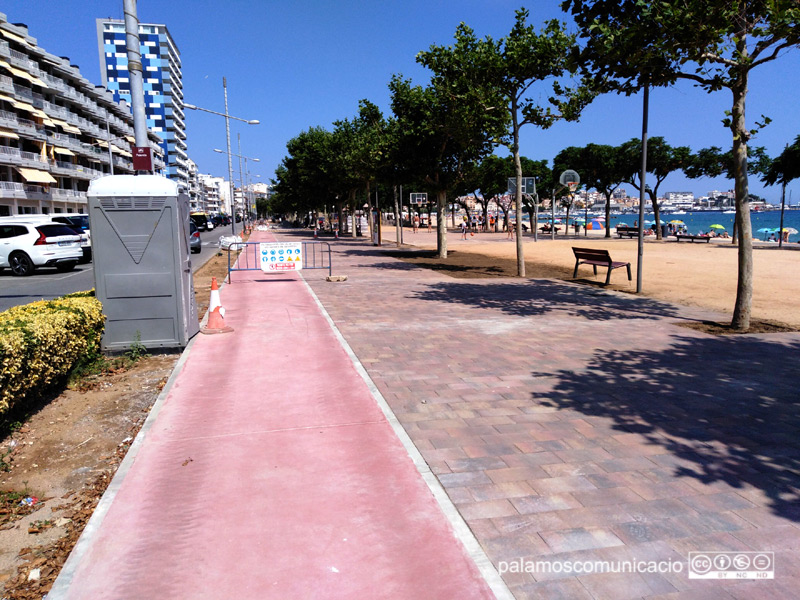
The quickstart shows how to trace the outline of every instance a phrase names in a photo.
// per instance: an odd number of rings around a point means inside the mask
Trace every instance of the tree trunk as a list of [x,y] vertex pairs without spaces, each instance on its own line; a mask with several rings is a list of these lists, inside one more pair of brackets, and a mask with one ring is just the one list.
[[373,215],[373,207],[371,199],[371,188],[370,183],[368,180],[366,183],[366,191],[368,210],[368,226],[370,238],[371,242],[375,240],[376,229],[374,220]]
[[654,218],[656,225],[656,239],[661,240],[663,239],[662,235],[660,213],[660,208],[656,198],[656,194],[650,189],[649,193],[654,212]]
[[[738,271],[737,292],[731,327],[736,330],[747,330],[750,326],[753,284],[752,230],[751,226],[747,169],[747,132],[745,122],[745,103],[747,91],[748,75],[746,68],[742,68],[737,81],[732,88],[733,100],[731,127],[733,134],[733,148],[736,210],[735,221],[739,233],[738,254]],[[737,48],[746,58],[747,50],[744,40],[737,41]]]
[[393,185],[394,197],[395,226],[396,232],[396,241],[397,247],[401,247],[401,238],[402,216],[401,211],[399,210],[397,185]]
[[605,214],[605,237],[610,239],[611,235],[610,226],[611,220],[610,216],[611,206],[611,193],[606,193]]
[[519,148],[519,132],[520,126],[518,120],[518,109],[516,96],[512,96],[512,124],[513,136],[512,151],[514,160],[516,181],[515,200],[516,228],[516,246],[518,277],[525,277],[526,274],[525,269],[524,250],[522,236],[522,172]]
[[351,190],[349,194],[349,204],[352,217],[352,228],[351,237],[356,238],[358,229],[357,222],[356,194],[356,190]]
[[447,204],[447,191],[437,191],[437,240],[438,258],[443,259],[447,259],[446,217],[445,211]]

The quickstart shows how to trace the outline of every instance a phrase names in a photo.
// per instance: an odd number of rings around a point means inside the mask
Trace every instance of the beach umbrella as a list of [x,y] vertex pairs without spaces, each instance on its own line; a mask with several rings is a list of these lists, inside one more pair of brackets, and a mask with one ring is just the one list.
[[683,225],[686,224],[681,220],[672,220],[668,223],[672,224],[676,224]]
[[623,222],[619,222],[617,225],[617,227],[628,227],[629,225],[627,223]]
[[790,234],[797,234],[798,232],[798,230],[794,228],[790,227],[785,227],[781,230],[784,232],[788,232]]
[[771,228],[764,227],[757,230],[760,233],[769,233],[775,231]]
[[726,228],[720,224],[713,224],[709,226],[712,229],[719,229],[723,230]]

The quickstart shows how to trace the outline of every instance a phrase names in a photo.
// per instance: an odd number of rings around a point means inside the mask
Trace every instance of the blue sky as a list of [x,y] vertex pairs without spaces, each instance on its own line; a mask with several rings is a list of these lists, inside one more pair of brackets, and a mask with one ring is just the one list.
[[[287,140],[313,125],[330,128],[333,121],[354,116],[360,99],[367,98],[389,113],[388,81],[395,72],[424,84],[429,73],[415,62],[416,54],[434,44],[451,44],[457,24],[464,21],[481,36],[501,37],[509,32],[521,0],[335,0],[226,0],[138,0],[140,22],[166,23],[182,55],[185,101],[223,113],[222,77],[227,77],[230,115],[262,121],[256,126],[231,121],[233,152],[237,153],[237,134],[241,134],[241,154],[262,159],[260,163],[249,162],[250,172],[266,181],[284,156]],[[40,45],[53,54],[69,56],[90,81],[101,83],[95,28],[96,17],[122,18],[123,0],[3,0],[0,9],[12,23],[24,22]],[[688,145],[694,150],[713,145],[729,148],[731,133],[720,124],[725,110],[730,108],[730,92],[708,93],[685,83],[651,92],[650,136],[663,136],[671,145]],[[578,123],[558,124],[545,132],[529,126],[522,130],[521,151],[532,159],[550,159],[566,146],[591,143],[617,144],[641,135],[641,98],[610,95],[595,100]],[[764,113],[774,120],[754,141],[775,156],[800,133],[797,93],[800,76],[800,51],[795,50],[753,72],[747,104],[749,126]],[[203,172],[227,176],[226,156],[212,152],[225,146],[225,120],[213,115],[187,110],[188,153]],[[730,190],[734,184],[724,178],[692,180],[672,174],[659,191],[691,191],[700,196],[713,189]],[[566,20],[555,0],[538,0],[526,3],[533,25],[555,16]],[[751,176],[751,191],[777,203],[780,199],[780,187],[765,188]],[[800,180],[786,188],[794,203],[800,202]],[[238,164],[234,162],[234,174],[238,180]]]

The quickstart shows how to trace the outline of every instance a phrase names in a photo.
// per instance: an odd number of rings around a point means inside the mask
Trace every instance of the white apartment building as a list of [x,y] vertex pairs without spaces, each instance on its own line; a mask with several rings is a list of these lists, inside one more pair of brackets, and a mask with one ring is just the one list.
[[[109,91],[88,81],[67,57],[56,56],[39,47],[25,25],[9,23],[5,14],[0,13],[0,215],[87,212],[86,191],[91,180],[107,174],[133,174],[130,146],[133,142],[133,118],[128,104],[115,102]],[[157,173],[165,169],[159,136],[153,133],[148,135]]]
[[197,210],[211,214],[226,214],[231,215],[230,206],[230,187],[228,181],[221,177],[215,177],[209,174],[198,174],[197,176],[200,186],[197,206]]

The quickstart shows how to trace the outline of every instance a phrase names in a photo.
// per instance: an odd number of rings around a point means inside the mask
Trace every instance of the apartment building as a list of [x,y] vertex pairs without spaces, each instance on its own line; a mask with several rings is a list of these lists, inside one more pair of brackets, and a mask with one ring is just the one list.
[[209,174],[198,174],[198,178],[201,188],[201,196],[199,202],[198,209],[209,214],[232,214],[230,211],[230,189],[229,182],[225,179],[221,177],[215,177]]
[[[130,145],[133,141],[133,118],[128,104],[115,101],[111,93],[82,76],[77,66],[70,64],[69,58],[56,56],[41,48],[30,34],[26,25],[9,23],[5,14],[0,13],[0,216],[20,214],[87,212],[86,191],[91,180],[107,174],[133,173]],[[156,134],[149,134],[156,171],[164,168],[161,140]]]
[[[166,26],[162,24],[147,24],[139,23],[140,50],[142,60],[145,107],[148,129],[161,136],[166,164],[166,175],[185,187],[188,183],[189,171],[185,126],[180,53]],[[131,96],[124,20],[97,19],[96,24],[102,83],[118,98],[131,102]]]

